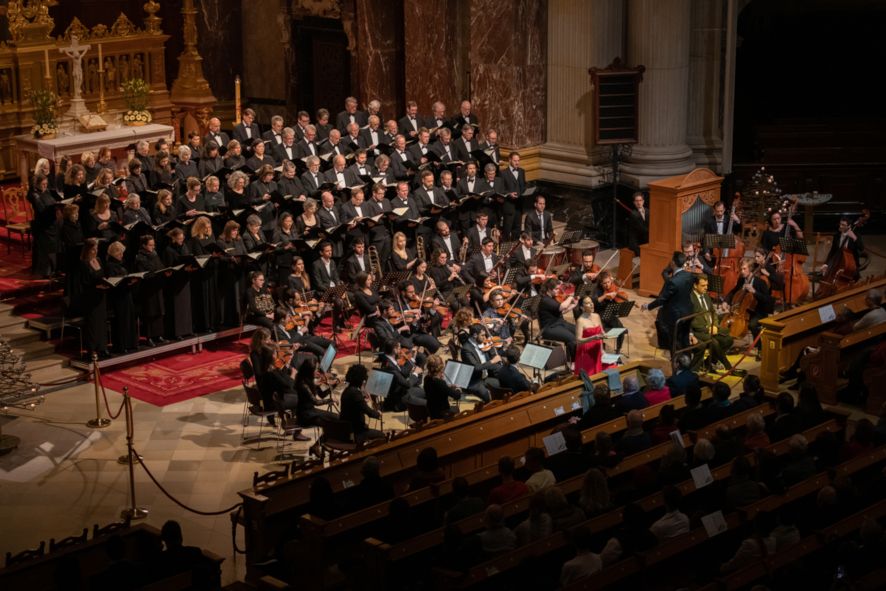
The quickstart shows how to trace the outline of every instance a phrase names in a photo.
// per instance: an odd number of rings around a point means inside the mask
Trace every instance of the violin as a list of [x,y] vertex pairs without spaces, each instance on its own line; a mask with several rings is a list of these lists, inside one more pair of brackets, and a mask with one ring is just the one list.
[[306,325],[306,321],[304,317],[296,311],[295,315],[291,313],[286,316],[284,323],[284,327],[287,331],[291,331],[295,329]]
[[401,323],[411,324],[419,318],[421,314],[421,309],[413,309],[406,309],[401,312],[395,311],[390,314],[388,318],[389,322],[393,325],[403,324]]
[[490,336],[482,339],[478,344],[481,351],[485,352],[489,351],[493,349],[497,349],[503,346],[504,342],[502,338],[498,336]]
[[[540,285],[545,281],[549,279],[554,279],[558,277],[553,274],[537,273],[531,275],[531,283],[534,285]],[[592,272],[599,272],[599,268],[597,265],[593,265],[598,269],[595,271],[589,271]]]
[[573,288],[569,291],[572,293],[567,293],[567,288],[566,284],[561,283],[557,287],[554,294],[554,299],[558,302],[562,304],[566,300],[574,295],[574,287],[570,283],[568,287]]
[[613,281],[608,288],[604,288],[603,294],[598,300],[606,300],[613,301],[617,303],[623,303],[629,300],[627,292],[620,290],[618,286]]
[[403,367],[412,362],[411,353],[410,351],[401,348],[400,352],[398,356],[397,361],[399,367]]
[[519,308],[513,307],[507,307],[503,306],[495,309],[496,313],[505,318],[509,318],[518,319],[524,315],[523,311]]
[[297,345],[289,343],[288,341],[282,340],[275,344],[275,348],[274,365],[275,369],[282,369],[290,365],[290,363],[294,355]]
[[493,285],[485,290],[484,295],[484,300],[488,300],[492,292],[498,290],[501,294],[504,299],[508,300],[517,292],[514,288],[508,285]]

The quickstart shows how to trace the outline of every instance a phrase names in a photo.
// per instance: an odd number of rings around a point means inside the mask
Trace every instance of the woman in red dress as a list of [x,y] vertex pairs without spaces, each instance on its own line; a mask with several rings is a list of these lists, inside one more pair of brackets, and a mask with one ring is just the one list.
[[574,373],[579,374],[580,370],[584,370],[588,375],[593,375],[602,371],[602,339],[603,330],[600,316],[594,312],[594,304],[591,296],[585,296],[581,302],[582,313],[576,321],[576,343],[577,347],[574,365]]

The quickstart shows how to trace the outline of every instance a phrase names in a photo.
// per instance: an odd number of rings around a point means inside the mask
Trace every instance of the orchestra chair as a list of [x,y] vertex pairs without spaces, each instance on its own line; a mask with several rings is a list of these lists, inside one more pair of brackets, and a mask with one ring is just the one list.
[[508,401],[513,393],[512,389],[495,386],[487,385],[492,400],[499,400]]
[[[253,440],[259,445],[255,450],[260,450],[262,436],[267,419],[277,414],[277,409],[265,410],[261,394],[254,380],[254,372],[248,358],[241,361],[240,366],[242,377],[241,381],[245,396],[242,420],[243,427],[241,437],[242,442]],[[247,436],[247,430],[250,425],[250,417],[258,417],[258,434],[254,436]]]
[[6,230],[9,241],[7,245],[7,255],[11,252],[13,233],[19,236],[23,256],[31,247],[31,221],[33,217],[33,212],[26,196],[25,190],[21,185],[4,188],[0,197],[2,204],[3,217],[0,223]]
[[62,539],[57,542],[54,538],[50,538],[49,548],[49,552],[53,553],[59,550],[83,544],[87,541],[88,529],[84,527],[80,535],[70,536]]
[[429,413],[426,405],[422,405],[412,404],[407,402],[406,407],[408,419],[412,422],[412,426],[420,426],[427,422],[429,418]]
[[33,550],[25,550],[14,555],[10,552],[6,552],[5,567],[9,567],[40,558],[42,558],[45,554],[46,541],[41,541],[38,547]]
[[122,522],[114,522],[102,527],[98,524],[94,524],[93,529],[93,540],[119,533],[120,532],[129,528],[131,523],[131,517],[127,516]]
[[338,420],[322,419],[320,424],[322,435],[318,441],[320,449],[321,460],[325,452],[328,452],[330,456],[330,461],[342,456],[358,451],[361,447],[353,441],[351,424],[347,421]]

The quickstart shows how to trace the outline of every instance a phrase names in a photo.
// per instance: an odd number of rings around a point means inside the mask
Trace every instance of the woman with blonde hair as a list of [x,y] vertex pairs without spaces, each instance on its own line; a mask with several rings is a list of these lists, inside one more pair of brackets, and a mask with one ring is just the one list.
[[417,261],[415,253],[412,249],[408,249],[406,245],[407,241],[406,235],[399,231],[394,234],[392,242],[392,251],[390,259],[390,267],[392,271],[397,271],[401,272],[411,270]]
[[35,164],[33,174],[30,181],[30,186],[32,187],[36,186],[36,178],[43,174],[49,181],[49,188],[55,189],[55,175],[51,175],[51,166],[50,161],[46,158],[39,158]]
[[86,221],[86,232],[88,236],[96,237],[109,242],[117,241],[118,237],[119,220],[115,212],[111,210],[110,205],[111,201],[107,194],[101,194],[96,199],[94,209],[90,211],[89,216]]
[[160,225],[169,222],[175,218],[175,209],[173,203],[172,191],[166,189],[161,189],[157,194],[157,201],[154,207],[153,218],[155,225]]
[[91,183],[95,180],[98,174],[101,170],[101,166],[97,165],[95,152],[87,151],[82,153],[80,159],[80,163],[84,168],[86,172],[86,182]]
[[242,209],[247,207],[248,203],[248,197],[247,188],[248,176],[244,173],[240,171],[235,171],[228,176],[226,194],[226,201],[232,209]]
[[212,231],[212,225],[210,219],[205,216],[200,216],[194,222],[191,228],[190,248],[195,257],[204,257],[209,256],[204,266],[193,273],[191,281],[191,291],[192,311],[195,331],[199,333],[217,330],[219,323],[217,267],[218,256],[212,256],[219,252]]
[[426,364],[426,373],[423,386],[427,403],[428,413],[431,419],[446,419],[457,413],[457,407],[451,407],[448,399],[459,400],[461,396],[461,392],[447,383],[443,375],[445,364],[439,355],[433,354],[428,357]]

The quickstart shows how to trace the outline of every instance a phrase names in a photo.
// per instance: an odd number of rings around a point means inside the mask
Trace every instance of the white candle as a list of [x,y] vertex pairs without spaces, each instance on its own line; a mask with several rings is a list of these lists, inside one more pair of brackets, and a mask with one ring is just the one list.
[[98,57],[99,67],[101,67],[102,61],[102,46],[99,42],[98,47]]
[[50,77],[50,66],[48,49],[44,49],[45,72],[45,77],[48,78]]

